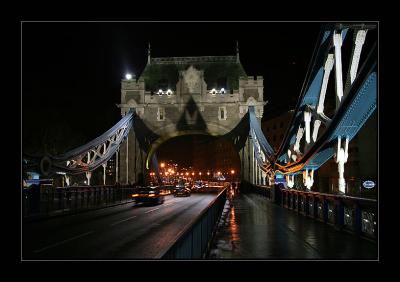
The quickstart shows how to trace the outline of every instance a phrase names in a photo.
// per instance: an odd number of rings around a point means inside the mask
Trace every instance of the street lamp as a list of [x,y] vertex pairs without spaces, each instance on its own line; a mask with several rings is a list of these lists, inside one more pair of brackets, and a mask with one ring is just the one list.
[[165,166],[165,164],[163,163],[161,163],[161,168],[164,168]]

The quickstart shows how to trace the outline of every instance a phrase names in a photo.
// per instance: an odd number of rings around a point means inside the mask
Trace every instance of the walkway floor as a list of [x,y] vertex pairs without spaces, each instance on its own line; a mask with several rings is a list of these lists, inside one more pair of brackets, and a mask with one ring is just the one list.
[[359,238],[354,235],[339,231],[328,225],[303,216],[299,216],[296,212],[285,209],[256,194],[239,194],[232,202],[232,207],[226,206],[226,216],[222,217],[210,254],[210,259],[312,259],[377,259],[378,244]]

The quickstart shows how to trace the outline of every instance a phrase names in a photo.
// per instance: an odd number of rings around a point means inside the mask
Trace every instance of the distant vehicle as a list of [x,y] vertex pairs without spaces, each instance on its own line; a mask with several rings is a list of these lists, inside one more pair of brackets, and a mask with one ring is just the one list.
[[219,175],[221,176],[218,176],[217,180],[220,181],[225,181],[226,179],[223,175]]
[[179,180],[177,184],[175,186],[174,192],[178,190],[179,189],[185,188],[186,186],[185,187],[185,182],[181,180]]
[[174,197],[183,196],[190,196],[191,194],[191,190],[189,188],[183,187],[185,188],[181,188],[177,189],[175,193],[174,192]]
[[149,186],[147,187],[140,187],[137,192],[131,195],[134,199],[136,204],[137,203],[143,203],[160,204],[164,203],[164,196],[161,192],[159,187],[157,186]]
[[207,187],[206,186],[202,181],[196,181],[192,188],[192,190],[197,191],[199,191]]

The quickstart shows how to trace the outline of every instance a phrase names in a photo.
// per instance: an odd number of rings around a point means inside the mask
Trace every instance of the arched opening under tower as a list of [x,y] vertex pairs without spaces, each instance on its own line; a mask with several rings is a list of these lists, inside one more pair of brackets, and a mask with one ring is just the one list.
[[[157,146],[149,155],[147,159],[151,159],[151,154],[156,153],[160,172],[164,183],[169,184],[175,184],[181,179],[193,183],[197,181],[207,181],[211,182],[220,181],[239,181],[241,165],[239,154],[234,147],[231,141],[225,139],[225,138],[202,134],[190,134],[170,138]],[[146,181],[156,181],[155,170],[151,162],[146,173]]]

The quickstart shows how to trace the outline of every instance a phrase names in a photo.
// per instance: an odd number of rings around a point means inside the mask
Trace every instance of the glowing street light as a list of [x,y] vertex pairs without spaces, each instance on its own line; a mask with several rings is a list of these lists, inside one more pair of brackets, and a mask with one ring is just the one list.
[[219,171],[216,173],[219,175],[221,175],[221,172]]
[[193,177],[195,174],[193,171],[192,173]]
[[236,172],[233,170],[231,170],[231,174],[234,174]]
[[208,177],[210,174],[210,172],[207,172]]
[[132,79],[132,75],[128,73],[125,75],[125,77],[127,80],[131,80]]
[[161,163],[161,168],[164,168],[165,166],[165,164],[163,163]]

